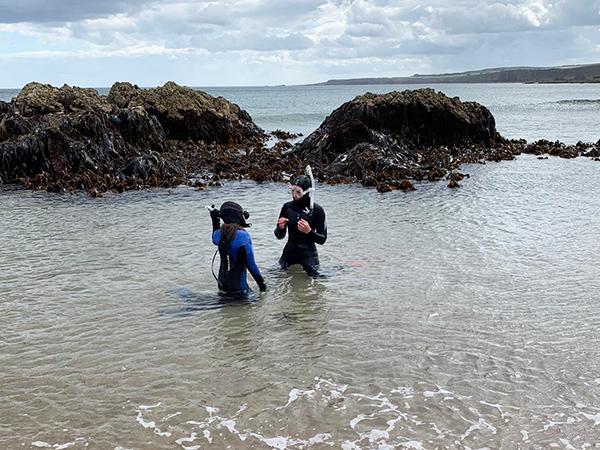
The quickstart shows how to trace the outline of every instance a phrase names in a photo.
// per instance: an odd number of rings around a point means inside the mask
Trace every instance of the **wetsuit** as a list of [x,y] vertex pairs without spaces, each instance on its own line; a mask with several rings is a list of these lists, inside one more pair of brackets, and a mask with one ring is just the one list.
[[[298,201],[291,201],[284,204],[281,210],[279,217],[283,217],[288,219],[286,227],[282,229],[276,227],[274,231],[275,236],[279,239],[283,239],[286,234],[286,230],[289,230],[289,237],[279,261],[280,266],[284,269],[294,264],[301,264],[303,268],[309,276],[314,277],[318,276],[319,261],[317,249],[315,244],[323,245],[327,239],[327,230],[325,213],[322,207],[315,203],[312,212],[309,208],[310,203],[309,196],[307,194]],[[297,225],[301,218],[306,220],[312,230],[307,234],[303,233],[297,229]]]
[[218,288],[225,292],[247,294],[251,290],[247,282],[247,276],[246,269],[248,269],[262,291],[266,289],[263,278],[255,261],[253,248],[250,234],[240,227],[236,230],[230,242],[222,235],[222,229],[219,228],[219,222],[213,219],[213,228],[212,239],[213,243],[219,247],[220,261],[218,280]]

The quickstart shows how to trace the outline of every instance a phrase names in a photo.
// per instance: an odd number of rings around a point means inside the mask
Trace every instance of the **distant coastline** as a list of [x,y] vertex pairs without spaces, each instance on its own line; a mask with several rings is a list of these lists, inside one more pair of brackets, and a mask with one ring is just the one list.
[[350,79],[334,79],[314,85],[362,85],[385,84],[422,84],[455,83],[540,83],[548,84],[555,83],[600,83],[600,63],[594,64],[551,67],[514,67],[492,68],[456,73],[432,74],[417,74],[407,77],[356,78]]

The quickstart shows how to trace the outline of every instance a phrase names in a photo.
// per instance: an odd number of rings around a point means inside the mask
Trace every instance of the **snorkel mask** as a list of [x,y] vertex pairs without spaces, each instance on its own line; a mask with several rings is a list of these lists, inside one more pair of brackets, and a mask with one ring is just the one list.
[[315,189],[315,181],[313,176],[311,167],[307,166],[305,171],[305,175],[301,175],[294,179],[294,180],[289,187],[289,192],[293,195],[296,191],[298,194],[298,200],[294,197],[294,201],[299,201],[307,194],[309,195],[310,207],[311,211],[314,207]]
[[307,194],[311,192],[311,188],[304,190],[298,185],[294,183],[295,184],[288,184],[288,193],[292,194],[296,192],[299,194],[299,198],[300,198]]

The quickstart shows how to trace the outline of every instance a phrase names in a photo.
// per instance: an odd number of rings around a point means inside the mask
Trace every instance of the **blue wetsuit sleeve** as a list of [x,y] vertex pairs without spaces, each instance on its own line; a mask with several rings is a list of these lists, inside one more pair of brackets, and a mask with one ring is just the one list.
[[262,276],[258,267],[255,260],[253,249],[252,241],[249,233],[245,232],[239,234],[243,234],[244,238],[242,245],[246,251],[246,265],[253,278],[258,282],[263,280]]
[[219,245],[220,239],[221,230],[219,229],[217,230],[215,230],[212,234],[212,241],[214,245]]

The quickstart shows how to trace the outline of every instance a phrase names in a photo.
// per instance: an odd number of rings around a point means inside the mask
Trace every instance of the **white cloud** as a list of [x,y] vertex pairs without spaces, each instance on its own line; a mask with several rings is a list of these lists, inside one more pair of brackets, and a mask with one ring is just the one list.
[[0,54],[0,60],[21,59],[65,58],[72,59],[93,59],[118,57],[164,56],[169,57],[197,55],[209,55],[208,51],[202,49],[190,48],[180,48],[174,49],[156,45],[138,45],[136,46],[130,46],[117,49],[91,49],[76,51],[44,50],[36,51],[29,51],[10,53],[4,53]]
[[[0,0],[0,33],[28,37],[29,46],[17,52],[0,42],[0,56],[4,61],[12,59],[105,59],[127,57],[142,59],[147,56],[185,59],[204,58],[207,63],[219,61],[241,76],[247,74],[240,68],[249,66],[259,74],[258,65],[280,64],[282,72],[288,69],[314,74],[342,67],[350,75],[408,75],[418,71],[447,71],[505,65],[559,64],[565,62],[587,62],[596,58],[600,39],[594,26],[600,26],[600,0],[402,0],[162,0],[108,0],[90,3],[73,0]],[[51,53],[42,44],[53,43]]]
[[388,31],[384,25],[375,23],[362,22],[357,24],[350,24],[347,28],[346,32],[349,36],[358,37],[364,37],[371,38],[382,37],[388,35]]
[[483,5],[473,8],[456,6],[437,8],[432,9],[430,20],[433,27],[443,30],[450,34],[465,34],[494,33],[518,31],[525,31],[533,28],[537,28],[548,23],[548,11],[540,2],[519,5],[498,3]]
[[24,36],[37,38],[44,42],[57,41],[55,40],[64,41],[73,37],[71,30],[63,26],[45,26],[41,27],[33,23],[12,23],[8,24],[0,22],[0,33],[12,33],[22,35]]

